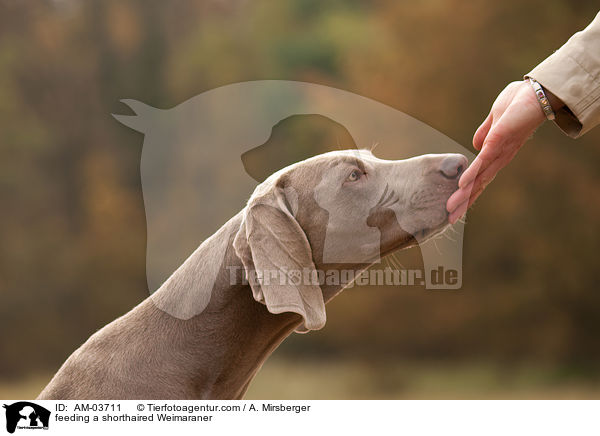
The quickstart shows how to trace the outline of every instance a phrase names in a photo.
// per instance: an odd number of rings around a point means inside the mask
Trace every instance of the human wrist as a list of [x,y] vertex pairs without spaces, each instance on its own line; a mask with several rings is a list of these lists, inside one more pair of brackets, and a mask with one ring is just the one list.
[[535,91],[531,85],[528,79],[526,79],[519,83],[519,89],[518,93],[520,94],[520,102],[525,104],[528,109],[528,119],[531,119],[531,122],[535,123],[536,127],[548,119],[545,114],[536,95]]

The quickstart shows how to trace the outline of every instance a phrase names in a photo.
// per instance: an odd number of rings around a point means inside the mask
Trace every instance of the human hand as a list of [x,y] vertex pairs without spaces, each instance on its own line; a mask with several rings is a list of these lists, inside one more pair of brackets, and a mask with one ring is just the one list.
[[[532,86],[526,81],[511,82],[499,95],[492,106],[490,113],[483,123],[477,130],[473,139],[474,148],[481,151],[469,167],[462,175],[458,183],[459,189],[447,200],[447,209],[449,213],[449,221],[454,224],[467,210],[501,169],[509,163],[535,130],[546,118],[542,110]],[[557,97],[547,95],[554,109]]]

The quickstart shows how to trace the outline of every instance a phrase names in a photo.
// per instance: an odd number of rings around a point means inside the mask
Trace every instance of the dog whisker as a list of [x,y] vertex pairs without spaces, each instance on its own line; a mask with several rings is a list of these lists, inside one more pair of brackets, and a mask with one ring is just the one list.
[[443,237],[453,242],[457,242],[456,240],[449,236],[448,232],[443,232],[442,234],[442,238]]
[[438,246],[436,240],[437,242],[437,238],[435,239],[432,240],[432,241],[436,250],[441,257],[442,253]]
[[406,268],[404,266],[396,256],[397,256],[397,253],[393,253],[392,256],[394,259],[399,268],[396,269],[402,269]]

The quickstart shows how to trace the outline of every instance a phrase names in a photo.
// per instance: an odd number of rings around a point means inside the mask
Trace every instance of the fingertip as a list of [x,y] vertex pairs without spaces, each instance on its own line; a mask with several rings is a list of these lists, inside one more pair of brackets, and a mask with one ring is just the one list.
[[468,194],[463,189],[459,189],[451,195],[447,201],[446,206],[446,210],[451,213],[462,203],[468,199]]
[[462,203],[449,215],[448,220],[451,224],[454,224],[466,213],[468,205],[468,201],[465,201]]
[[458,183],[458,187],[461,189],[464,189],[474,181],[481,170],[482,162],[478,154],[478,156],[469,166],[461,176]]
[[474,171],[469,171],[469,168],[460,178],[458,184],[459,189],[463,189],[465,188],[472,183],[475,178],[476,174]]

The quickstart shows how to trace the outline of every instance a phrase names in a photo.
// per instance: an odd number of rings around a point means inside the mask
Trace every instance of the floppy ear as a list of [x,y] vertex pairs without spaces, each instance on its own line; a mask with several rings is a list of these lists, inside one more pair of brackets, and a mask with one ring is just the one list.
[[266,193],[250,200],[244,212],[244,218],[234,241],[233,245],[244,266],[255,300],[264,304],[271,313],[293,312],[302,315],[304,323],[296,332],[305,332],[322,328],[326,320],[325,306],[321,288],[317,283],[313,283],[315,267],[312,257],[312,251],[304,232],[289,209],[289,204],[282,189],[273,185]]

